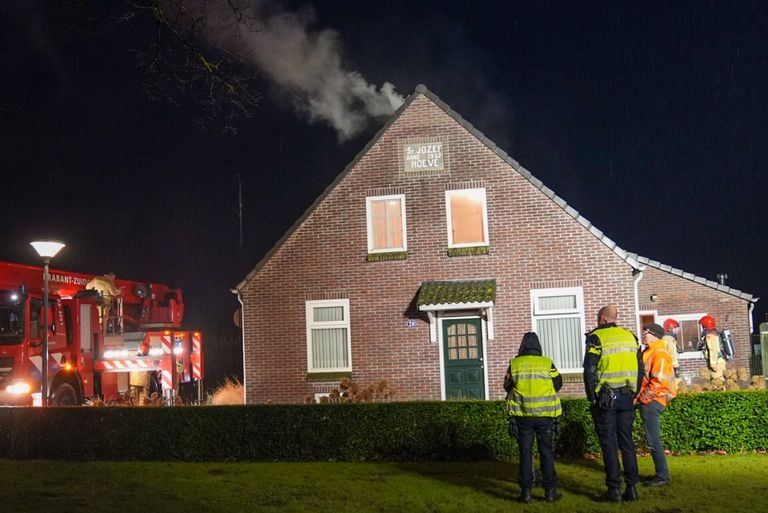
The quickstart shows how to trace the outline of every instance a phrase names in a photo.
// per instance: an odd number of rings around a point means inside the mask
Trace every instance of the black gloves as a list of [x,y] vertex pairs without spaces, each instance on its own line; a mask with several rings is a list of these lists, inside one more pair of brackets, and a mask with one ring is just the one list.
[[554,437],[558,437],[560,433],[561,427],[560,421],[560,417],[558,417],[553,420],[552,428],[553,434]]
[[518,428],[516,420],[517,419],[513,416],[509,418],[508,433],[511,438],[516,440],[518,437]]

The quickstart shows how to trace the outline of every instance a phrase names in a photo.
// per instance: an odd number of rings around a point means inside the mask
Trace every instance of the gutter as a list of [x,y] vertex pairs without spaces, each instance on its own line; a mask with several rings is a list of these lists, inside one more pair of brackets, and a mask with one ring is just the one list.
[[640,308],[639,299],[639,283],[643,276],[643,269],[633,269],[632,273],[634,277],[634,296],[635,306],[636,328],[638,334],[642,332],[642,328],[640,325],[640,317],[639,312]]
[[230,292],[236,295],[241,306],[240,311],[241,323],[240,327],[241,331],[242,362],[243,366],[243,403],[246,404],[247,390],[247,379],[245,353],[245,324],[244,307],[242,297],[239,292],[239,289],[230,289]]

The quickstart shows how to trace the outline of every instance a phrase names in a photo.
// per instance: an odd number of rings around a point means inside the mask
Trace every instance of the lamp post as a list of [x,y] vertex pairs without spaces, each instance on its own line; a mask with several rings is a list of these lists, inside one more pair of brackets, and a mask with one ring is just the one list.
[[35,241],[30,243],[44,261],[44,267],[43,280],[44,284],[43,297],[43,325],[42,348],[42,366],[41,401],[43,406],[48,406],[48,360],[49,356],[48,345],[48,301],[49,265],[50,261],[66,244],[57,241],[49,240]]

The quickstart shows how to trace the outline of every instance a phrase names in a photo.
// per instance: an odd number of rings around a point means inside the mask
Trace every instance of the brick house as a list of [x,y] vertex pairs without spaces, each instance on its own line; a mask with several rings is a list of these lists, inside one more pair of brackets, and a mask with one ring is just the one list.
[[748,365],[752,307],[758,298],[625,251],[422,85],[418,87],[401,108],[236,288],[243,310],[244,379],[247,403],[280,402],[295,403],[327,393],[346,376],[362,386],[386,380],[398,400],[502,399],[502,382],[509,358],[515,355],[524,331],[538,332],[546,355],[551,356],[565,377],[564,394],[584,395],[581,379],[585,332],[594,327],[597,310],[608,302],[618,305],[621,324],[636,332],[641,323],[673,316],[684,323],[683,371],[692,378],[705,360],[688,339],[695,336],[695,322],[708,313],[733,331],[739,367]]

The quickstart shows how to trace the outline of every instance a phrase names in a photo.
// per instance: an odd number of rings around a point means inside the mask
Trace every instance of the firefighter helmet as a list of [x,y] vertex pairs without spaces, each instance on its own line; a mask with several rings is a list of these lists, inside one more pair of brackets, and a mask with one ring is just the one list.
[[663,326],[664,330],[668,333],[672,333],[675,328],[676,330],[679,326],[679,323],[675,320],[670,318],[664,321]]
[[713,317],[709,315],[706,315],[697,322],[707,330],[711,330],[715,329],[716,325],[716,321]]

